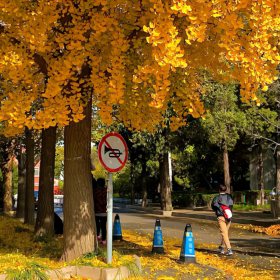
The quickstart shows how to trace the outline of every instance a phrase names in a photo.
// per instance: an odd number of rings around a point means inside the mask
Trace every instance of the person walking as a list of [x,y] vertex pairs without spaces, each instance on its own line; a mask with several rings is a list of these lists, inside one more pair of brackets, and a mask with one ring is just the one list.
[[231,195],[227,193],[226,194],[227,187],[222,184],[219,187],[219,195],[215,196],[212,202],[211,208],[216,212],[216,214],[222,238],[221,246],[219,246],[220,253],[224,254],[225,252],[225,247],[227,248],[226,255],[233,255],[229,239],[229,230],[231,223],[232,218],[233,200]]
[[105,186],[105,179],[101,178],[100,178],[95,182],[93,182],[93,192],[94,204],[95,214],[97,233],[97,239],[100,240],[102,239],[102,244],[106,245],[106,236],[107,228],[106,230],[107,218],[107,190]]

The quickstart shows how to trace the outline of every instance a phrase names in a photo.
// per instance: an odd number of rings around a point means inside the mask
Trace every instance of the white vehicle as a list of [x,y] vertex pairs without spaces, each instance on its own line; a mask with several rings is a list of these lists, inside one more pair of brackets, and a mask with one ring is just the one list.
[[[54,195],[54,206],[58,207],[62,207],[63,203],[63,199],[64,195]],[[15,202],[14,206],[16,209],[17,205],[18,194],[15,194],[14,197]]]
[[55,206],[59,206],[62,207],[63,203],[63,199],[64,195],[54,195],[54,204]]

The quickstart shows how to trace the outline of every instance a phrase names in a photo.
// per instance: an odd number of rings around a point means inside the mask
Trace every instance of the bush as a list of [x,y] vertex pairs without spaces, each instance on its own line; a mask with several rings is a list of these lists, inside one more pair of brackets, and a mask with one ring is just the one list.
[[211,204],[213,200],[216,195],[217,194],[209,194],[205,195],[202,195],[203,200],[206,206],[210,209],[211,209]]
[[188,207],[192,207],[197,204],[198,199],[199,201],[199,196],[198,194],[194,194],[178,192],[172,192],[172,204],[175,206]]

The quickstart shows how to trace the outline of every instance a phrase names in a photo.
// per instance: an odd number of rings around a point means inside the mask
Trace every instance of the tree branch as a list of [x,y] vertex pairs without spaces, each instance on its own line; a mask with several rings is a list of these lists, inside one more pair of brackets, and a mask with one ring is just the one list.
[[274,124],[263,116],[263,115],[258,112],[256,113],[258,114],[267,122],[277,128],[280,128],[280,127]]
[[47,76],[48,72],[47,68],[47,64],[44,58],[38,54],[36,52],[34,55],[34,59],[35,63],[37,63],[42,73],[46,76]]

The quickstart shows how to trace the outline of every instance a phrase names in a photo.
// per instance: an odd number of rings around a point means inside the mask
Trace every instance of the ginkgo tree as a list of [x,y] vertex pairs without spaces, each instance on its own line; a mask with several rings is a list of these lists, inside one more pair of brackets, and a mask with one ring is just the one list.
[[[171,118],[170,127],[174,130],[185,123],[184,114],[190,114],[196,117],[204,116],[205,112],[200,98],[204,93],[199,73],[199,68],[206,68],[216,79],[240,81],[242,98],[247,102],[254,101],[258,102],[255,92],[260,86],[264,91],[273,82],[278,62],[280,58],[278,43],[280,22],[280,1],[276,0],[141,0],[36,0],[2,0],[0,4],[0,63],[1,85],[4,89],[1,103],[0,120],[6,122],[5,134],[10,135],[22,132],[25,127],[36,129],[65,126],[65,203],[64,207],[65,219],[65,246],[64,259],[70,260],[94,249],[95,244],[94,231],[93,205],[91,200],[90,161],[90,118],[92,96],[104,123],[110,125],[116,115],[130,129],[146,129],[151,133],[154,124],[162,122],[168,105],[170,101],[176,115]],[[35,102],[37,110],[33,115],[30,111]]]

